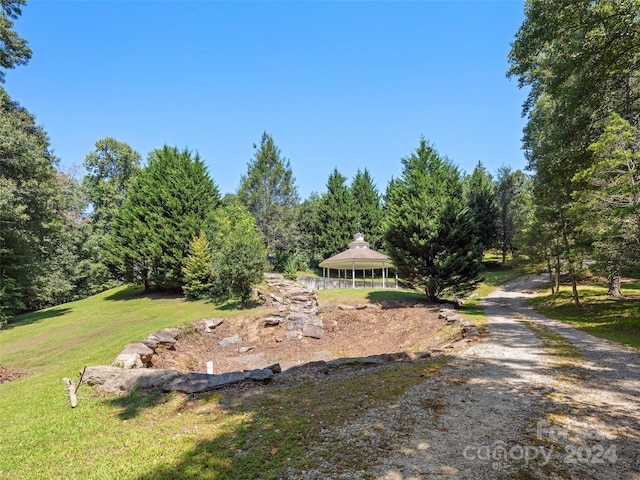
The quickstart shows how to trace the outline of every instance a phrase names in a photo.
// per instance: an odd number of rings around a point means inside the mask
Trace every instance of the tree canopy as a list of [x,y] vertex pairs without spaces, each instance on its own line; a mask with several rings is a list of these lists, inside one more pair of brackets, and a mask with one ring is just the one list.
[[242,176],[240,186],[237,193],[238,198],[247,208],[256,220],[258,228],[264,236],[269,254],[277,268],[281,269],[287,256],[295,250],[296,237],[295,218],[295,210],[298,203],[298,195],[289,160],[281,158],[281,153],[270,135],[264,132],[259,145],[254,145],[255,152],[254,157],[248,164],[247,174]]
[[385,236],[386,250],[392,260],[400,278],[414,288],[423,290],[432,302],[445,293],[459,294],[473,289],[479,280],[481,244],[478,240],[471,215],[464,201],[459,171],[446,157],[442,156],[422,137],[419,145],[411,155],[402,159],[403,167],[402,177],[391,181],[386,192],[386,202]]
[[26,64],[31,59],[32,53],[27,41],[19,36],[13,29],[15,20],[21,15],[21,6],[26,5],[26,0],[0,0],[0,83],[4,83],[5,77],[5,72],[1,69],[11,69],[17,66]]
[[184,285],[183,260],[189,255],[189,241],[211,222],[213,212],[220,204],[220,193],[208,174],[199,154],[166,146],[151,153],[148,164],[136,177],[129,188],[127,197],[115,220],[107,245],[110,260],[115,269],[128,280],[144,284],[146,289],[152,286],[167,289],[178,289]]

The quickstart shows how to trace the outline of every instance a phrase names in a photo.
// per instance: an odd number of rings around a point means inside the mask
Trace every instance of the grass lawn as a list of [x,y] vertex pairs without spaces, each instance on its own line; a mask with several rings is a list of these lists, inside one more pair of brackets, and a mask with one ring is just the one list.
[[[0,420],[2,439],[0,443],[0,479],[223,479],[286,478],[289,466],[305,469],[305,453],[312,449],[328,460],[351,470],[367,463],[366,451],[360,448],[344,448],[324,442],[324,428],[340,427],[366,409],[387,404],[411,386],[423,382],[425,376],[438,374],[441,360],[390,366],[374,372],[331,379],[319,383],[311,382],[288,388],[251,389],[245,392],[192,395],[138,392],[122,397],[104,396],[83,384],[78,391],[79,406],[72,410],[61,379],[66,376],[77,380],[79,370],[86,365],[109,364],[125,344],[146,337],[150,332],[212,316],[230,318],[237,315],[255,314],[257,310],[239,311],[202,302],[185,302],[182,298],[154,295],[146,296],[134,287],[122,287],[90,298],[17,317],[8,329],[0,330],[0,364],[29,372],[27,377],[0,385]],[[412,299],[417,293],[392,291],[383,295],[407,295]],[[335,298],[338,303],[347,303],[351,297]],[[356,290],[357,294],[372,295],[376,293]],[[340,290],[347,297],[352,291]]]
[[535,310],[550,318],[562,321],[591,334],[633,347],[640,350],[640,281],[622,283],[622,290],[625,298],[616,298],[607,296],[607,286],[591,284],[579,286],[579,292],[581,305],[578,309],[574,306],[570,287],[562,287],[558,295],[545,294],[532,299],[531,303]]

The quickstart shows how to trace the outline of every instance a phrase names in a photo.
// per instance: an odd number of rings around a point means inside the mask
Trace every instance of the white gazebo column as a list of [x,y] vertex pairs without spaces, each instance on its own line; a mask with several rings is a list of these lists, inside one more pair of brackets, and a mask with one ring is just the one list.
[[382,288],[385,288],[385,268],[383,264],[382,273]]
[[355,288],[355,264],[356,263],[352,262],[352,288],[356,289]]

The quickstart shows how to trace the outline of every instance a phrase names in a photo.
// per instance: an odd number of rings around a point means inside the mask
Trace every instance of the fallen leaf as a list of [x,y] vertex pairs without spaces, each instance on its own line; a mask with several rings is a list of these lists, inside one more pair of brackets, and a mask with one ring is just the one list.
[[277,453],[279,449],[274,447],[273,447],[270,452],[272,456],[273,455],[277,454]]

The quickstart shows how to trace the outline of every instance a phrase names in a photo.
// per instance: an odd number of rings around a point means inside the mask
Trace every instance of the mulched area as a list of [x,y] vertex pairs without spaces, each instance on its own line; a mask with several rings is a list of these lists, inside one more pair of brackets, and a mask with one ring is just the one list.
[[[445,320],[438,318],[438,307],[417,307],[381,308],[373,306],[360,310],[334,310],[323,314],[324,336],[320,339],[307,338],[287,339],[285,327],[263,327],[264,315],[231,319],[227,319],[211,333],[196,331],[181,335],[175,346],[175,350],[159,349],[154,357],[153,368],[166,368],[186,372],[206,372],[206,361],[213,361],[216,374],[246,369],[261,368],[277,363],[284,369],[315,361],[347,357],[359,357],[379,354],[412,351],[430,351],[459,339],[459,328],[445,326]],[[243,339],[240,344],[224,348],[219,346],[220,340],[237,334]]]
[[15,369],[9,366],[0,364],[0,384],[12,381],[27,376],[28,372]]

